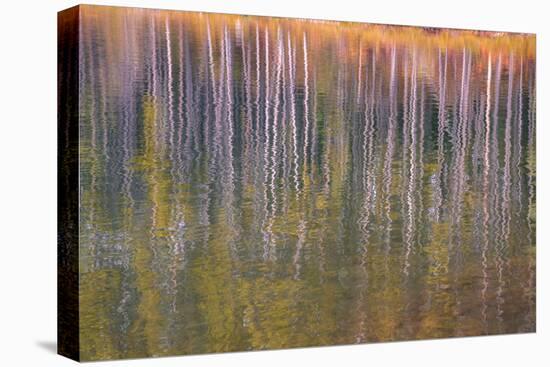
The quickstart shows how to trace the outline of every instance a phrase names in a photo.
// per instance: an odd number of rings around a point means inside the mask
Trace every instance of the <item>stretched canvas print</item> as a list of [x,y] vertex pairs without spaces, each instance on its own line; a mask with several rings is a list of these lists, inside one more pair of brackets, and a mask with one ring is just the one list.
[[515,333],[535,332],[535,231],[536,227],[535,114],[535,35],[527,34],[399,26],[359,23],[83,5],[59,12],[58,86],[59,98],[59,354],[84,361]]

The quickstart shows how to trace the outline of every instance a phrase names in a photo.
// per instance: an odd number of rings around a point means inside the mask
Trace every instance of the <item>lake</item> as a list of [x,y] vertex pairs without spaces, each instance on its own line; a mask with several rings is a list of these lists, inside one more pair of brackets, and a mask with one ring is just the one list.
[[530,332],[535,332],[536,141],[535,35],[392,26],[357,23],[103,7],[82,6],[80,21],[79,75],[79,224],[80,346],[82,360],[142,357]]

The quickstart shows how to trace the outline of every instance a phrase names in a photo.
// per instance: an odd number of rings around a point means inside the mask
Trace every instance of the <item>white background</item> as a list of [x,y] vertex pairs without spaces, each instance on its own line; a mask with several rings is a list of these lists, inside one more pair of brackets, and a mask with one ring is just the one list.
[[[78,4],[76,1],[52,0],[5,0],[0,11],[0,320],[0,366],[68,366],[76,363],[55,354],[56,326],[56,11]],[[537,169],[538,173],[537,184],[537,334],[455,339],[257,352],[110,362],[101,362],[101,366],[222,366],[341,365],[486,366],[548,366],[550,362],[550,347],[549,254],[546,241],[549,237],[550,200],[548,194],[550,143],[543,144],[550,136],[547,122],[549,113],[550,20],[543,0],[490,1],[476,0],[431,1],[417,0],[335,0],[331,1],[313,0],[123,0],[91,1],[87,3],[279,16],[462,28],[532,32],[537,33]]]

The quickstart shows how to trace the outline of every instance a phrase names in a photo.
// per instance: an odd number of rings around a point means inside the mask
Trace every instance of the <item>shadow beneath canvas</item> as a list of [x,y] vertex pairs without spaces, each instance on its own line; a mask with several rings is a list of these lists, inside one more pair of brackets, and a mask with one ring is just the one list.
[[55,341],[37,341],[36,344],[40,347],[47,351],[52,353],[57,354],[57,342]]

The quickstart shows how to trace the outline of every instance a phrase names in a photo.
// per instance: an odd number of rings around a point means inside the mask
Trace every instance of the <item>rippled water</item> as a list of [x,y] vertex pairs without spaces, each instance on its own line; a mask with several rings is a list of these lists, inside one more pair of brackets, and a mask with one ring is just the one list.
[[523,332],[535,331],[535,79],[534,36],[467,32],[360,24],[100,7],[82,7],[80,31],[80,355],[85,360],[121,358]]

